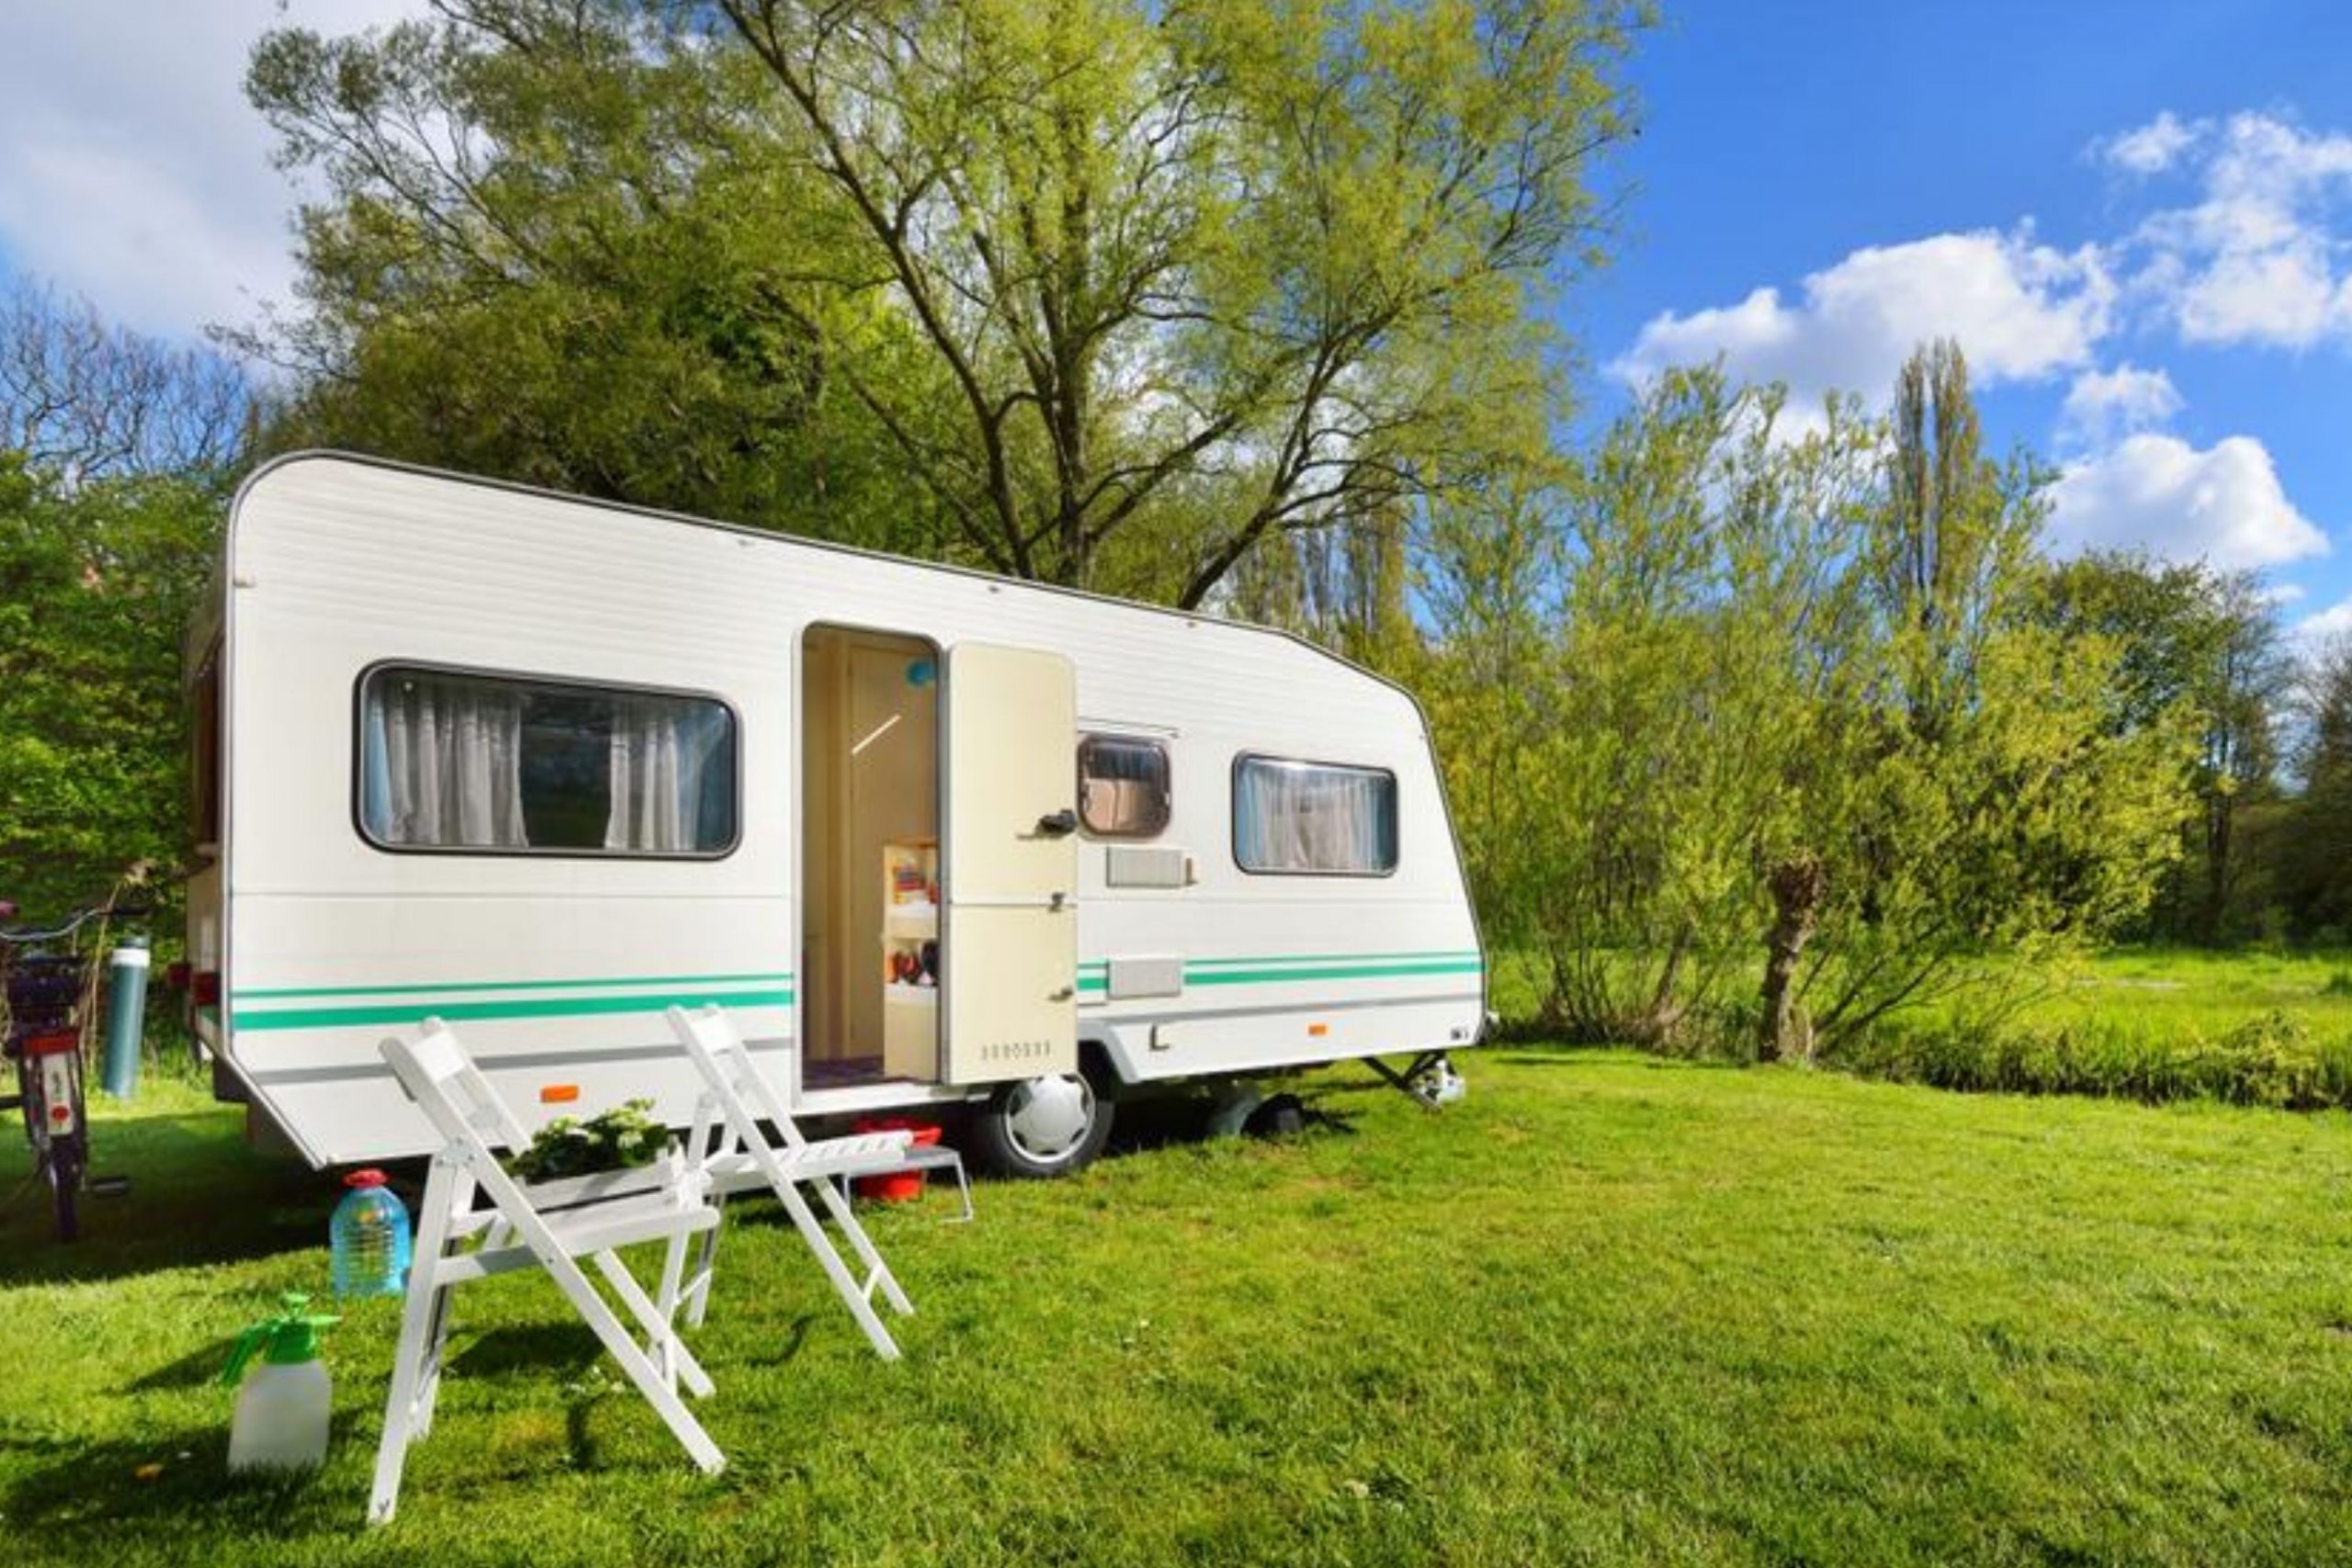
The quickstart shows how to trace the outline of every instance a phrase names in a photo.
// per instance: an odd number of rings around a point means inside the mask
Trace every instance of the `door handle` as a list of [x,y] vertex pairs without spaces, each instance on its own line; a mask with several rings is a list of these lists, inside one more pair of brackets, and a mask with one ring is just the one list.
[[1075,831],[1079,824],[1075,811],[1067,807],[1036,819],[1035,831],[1039,837],[1057,838],[1066,836]]

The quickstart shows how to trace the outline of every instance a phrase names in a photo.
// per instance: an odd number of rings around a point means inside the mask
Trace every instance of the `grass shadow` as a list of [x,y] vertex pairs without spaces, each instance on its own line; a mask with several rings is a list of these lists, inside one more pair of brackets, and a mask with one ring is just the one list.
[[[245,1146],[238,1109],[200,1104],[184,1087],[153,1103],[93,1104],[90,1155],[94,1176],[128,1178],[130,1190],[121,1197],[83,1197],[80,1239],[63,1244],[55,1238],[47,1187],[13,1182],[0,1188],[0,1289],[23,1284],[108,1280],[182,1267],[252,1259],[325,1246],[327,1218],[339,1194],[331,1179],[294,1160],[266,1157]],[[0,1182],[7,1179],[10,1140],[0,1134]],[[18,1147],[25,1171],[30,1169],[30,1151]]]
[[[575,1321],[491,1327],[468,1339],[447,1360],[445,1371],[452,1377],[486,1379],[511,1376],[577,1380],[604,1355],[603,1347],[586,1324]],[[461,1321],[452,1337],[465,1333]]]
[[[34,1438],[13,1443],[19,1458],[32,1462],[7,1488],[3,1506],[10,1536],[58,1551],[77,1537],[120,1542],[125,1530],[175,1536],[204,1529],[246,1537],[258,1533],[280,1540],[311,1536],[356,1523],[356,1507],[341,1487],[320,1484],[316,1474],[230,1473],[227,1469],[228,1437],[225,1418],[220,1426],[161,1432],[141,1438],[85,1443]],[[356,1438],[338,1417],[329,1448]]]
[[1668,1056],[1630,1051],[1623,1048],[1564,1046],[1555,1051],[1532,1051],[1522,1047],[1509,1055],[1499,1055],[1491,1058],[1507,1066],[1551,1068],[1614,1069],[1632,1067],[1654,1071],[1743,1072],[1753,1065],[1725,1058]]
[[126,1392],[145,1393],[194,1389],[214,1382],[227,1365],[237,1341],[237,1336],[229,1336],[155,1369],[126,1384]]

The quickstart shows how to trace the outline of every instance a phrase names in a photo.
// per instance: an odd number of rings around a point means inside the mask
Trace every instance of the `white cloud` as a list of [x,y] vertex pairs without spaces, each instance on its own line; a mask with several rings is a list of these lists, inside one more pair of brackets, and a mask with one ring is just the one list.
[[1801,299],[1789,302],[1773,288],[1758,288],[1736,305],[1654,317],[1611,369],[1626,380],[1642,382],[1670,367],[1723,359],[1735,379],[1785,381],[1800,408],[1817,408],[1822,396],[1834,389],[1882,401],[1904,360],[1923,341],[1942,335],[1959,340],[1978,384],[2038,379],[2086,363],[2107,326],[2115,290],[2099,254],[2091,247],[2066,253],[2034,243],[2028,227],[2010,232],[1947,233],[1905,243],[1866,248],[1803,280]]
[[2177,561],[2201,558],[2224,570],[2272,567],[2329,552],[2326,536],[2289,502],[2267,448],[2252,436],[2231,436],[2201,451],[2173,435],[2143,432],[2067,468],[2052,491],[2051,540],[2060,549],[2138,548]]
[[87,297],[107,317],[153,334],[190,336],[209,321],[249,320],[258,299],[285,297],[292,276],[288,213],[294,198],[284,176],[269,164],[271,136],[242,95],[247,51],[265,28],[290,23],[339,34],[422,10],[420,0],[109,0],[101,4],[29,6],[12,18],[0,57],[0,254],[15,266]]
[[2120,435],[2162,425],[2182,408],[2182,399],[2164,369],[2143,370],[2125,362],[2110,371],[2090,370],[2076,376],[2064,399],[2061,413],[2061,436],[2092,447],[2104,447]]
[[2352,134],[2312,132],[2272,116],[2250,113],[2183,124],[2166,113],[2149,126],[2097,146],[2111,162],[2138,173],[2175,166],[2194,175],[2199,198],[2191,205],[2159,211],[2141,224],[2133,244],[2143,258],[2132,285],[2189,342],[2305,348],[2332,338],[2352,341],[2352,274],[2339,265],[2346,248],[2335,227],[2352,203]]
[[2352,600],[2345,600],[2306,617],[2288,629],[2287,637],[2291,648],[2308,660],[2324,653],[2332,644],[2352,641]]
[[2186,125],[2166,109],[2149,124],[2096,144],[2094,151],[2109,162],[2133,174],[2151,175],[2165,171],[2200,134],[2200,128]]

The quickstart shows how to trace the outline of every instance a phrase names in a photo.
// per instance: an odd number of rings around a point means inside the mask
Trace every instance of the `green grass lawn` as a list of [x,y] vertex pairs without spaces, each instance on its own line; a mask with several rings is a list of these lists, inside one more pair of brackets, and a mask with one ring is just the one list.
[[1288,1143],[1169,1144],[1125,1153],[1061,1184],[984,1186],[976,1226],[938,1224],[944,1206],[878,1214],[875,1230],[918,1303],[898,1365],[876,1362],[788,1230],[755,1206],[729,1238],[712,1320],[695,1342],[719,1389],[701,1410],[730,1468],[700,1477],[540,1279],[513,1277],[466,1292],[436,1430],[413,1452],[398,1521],[375,1532],[361,1524],[396,1307],[364,1303],[330,1335],[337,1437],[326,1472],[297,1488],[230,1484],[222,1474],[231,1394],[210,1383],[233,1332],[286,1288],[323,1287],[325,1182],[246,1156],[231,1115],[168,1085],[100,1122],[100,1167],[133,1176],[133,1196],[93,1208],[78,1250],[43,1242],[33,1193],[17,1192],[0,1228],[0,1302],[13,1354],[0,1393],[0,1559],[39,1563],[827,1562],[922,1564],[1190,1562],[2313,1562],[2352,1561],[2352,1117],[1947,1093],[1825,1074],[1685,1066],[1616,1055],[1499,1049],[1464,1057],[1471,1098],[1433,1116],[1347,1068],[1305,1081],[1319,1123]]
[[2287,1012],[2328,1033],[2352,1033],[2352,954],[2335,953],[2199,952],[2188,950],[2124,948],[2100,954],[2083,967],[2062,990],[2032,1007],[2029,1016],[2054,1022],[2098,1021],[2109,1027],[2158,1031],[2191,1028],[2216,1034],[2274,1012]]

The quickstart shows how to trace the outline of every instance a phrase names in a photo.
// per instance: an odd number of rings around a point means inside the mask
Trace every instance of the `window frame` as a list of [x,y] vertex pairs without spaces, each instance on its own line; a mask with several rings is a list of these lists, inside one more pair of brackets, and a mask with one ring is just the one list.
[[[347,807],[354,832],[370,849],[385,854],[490,859],[673,863],[714,863],[732,857],[743,842],[745,728],[741,709],[717,691],[542,674],[497,668],[392,657],[373,660],[359,671],[352,684]],[[663,697],[716,704],[728,716],[731,755],[729,777],[732,807],[731,835],[722,847],[697,851],[656,851],[562,846],[509,848],[491,846],[386,843],[369,831],[364,809],[366,700],[370,682],[394,671],[520,684],[595,695]]]
[[[1246,750],[1236,753],[1228,771],[1227,847],[1231,863],[1245,875],[1269,877],[1321,877],[1378,880],[1395,877],[1403,860],[1403,797],[1401,783],[1395,769],[1374,765]],[[1384,777],[1390,783],[1389,799],[1394,812],[1394,860],[1385,869],[1353,870],[1254,868],[1240,860],[1238,814],[1241,769],[1251,762],[1309,767]]]
[[[1163,836],[1173,823],[1174,771],[1172,755],[1163,739],[1110,731],[1089,731],[1081,734],[1074,754],[1075,796],[1081,831],[1090,839],[1116,841],[1148,841]],[[1147,831],[1107,830],[1095,828],[1085,818],[1086,754],[1089,747],[1099,741],[1148,748],[1159,757],[1165,784],[1159,798],[1159,810],[1157,823]]]

